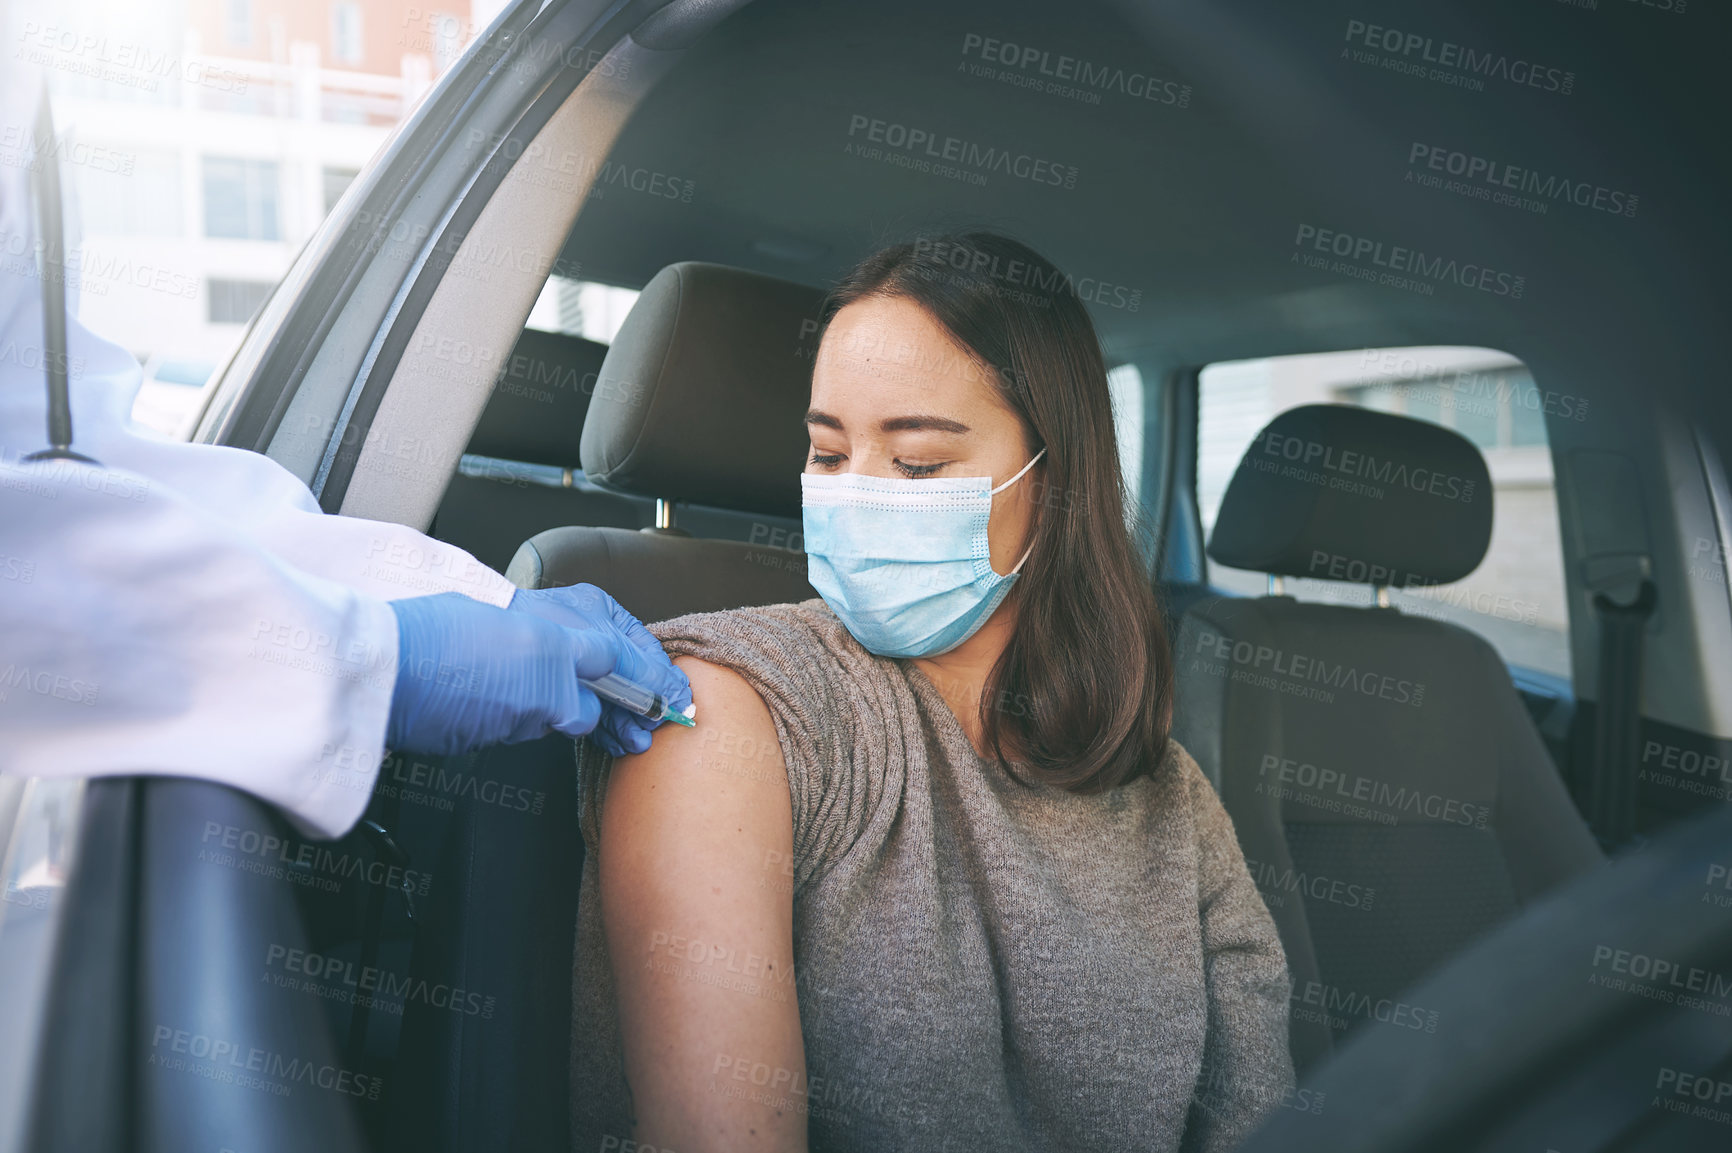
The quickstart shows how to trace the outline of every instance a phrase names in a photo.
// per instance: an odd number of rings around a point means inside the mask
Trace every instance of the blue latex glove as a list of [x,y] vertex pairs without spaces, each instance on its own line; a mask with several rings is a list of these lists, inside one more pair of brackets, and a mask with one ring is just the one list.
[[398,667],[385,744],[394,750],[436,754],[460,753],[487,745],[531,740],[555,731],[577,737],[591,733],[601,718],[601,701],[576,678],[601,676],[614,669],[623,651],[631,648],[612,629],[581,631],[562,627],[531,614],[506,611],[455,592],[390,601],[399,629]]
[[[683,672],[674,667],[654,636],[631,614],[600,588],[586,583],[566,587],[536,590],[518,589],[509,605],[512,610],[532,614],[572,629],[611,629],[625,642],[616,672],[659,693],[677,712],[692,703],[689,680]],[[650,745],[650,733],[661,723],[604,701],[602,720],[592,739],[615,756],[646,751]]]

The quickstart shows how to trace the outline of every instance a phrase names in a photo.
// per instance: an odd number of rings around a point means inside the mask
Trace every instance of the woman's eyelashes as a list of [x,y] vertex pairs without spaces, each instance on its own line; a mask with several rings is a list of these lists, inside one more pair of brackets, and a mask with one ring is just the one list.
[[[916,478],[932,476],[951,462],[941,462],[929,464],[912,464],[894,458],[891,465],[901,474],[910,478]],[[841,453],[828,454],[815,451],[809,456],[809,463],[820,468],[836,468],[847,458]]]

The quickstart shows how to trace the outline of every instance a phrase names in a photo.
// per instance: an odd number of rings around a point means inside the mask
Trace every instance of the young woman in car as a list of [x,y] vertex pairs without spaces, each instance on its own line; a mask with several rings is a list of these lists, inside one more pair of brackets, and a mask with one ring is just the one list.
[[833,291],[813,375],[803,484],[809,575],[822,600],[678,618],[653,630],[691,678],[699,727],[661,734],[647,753],[614,761],[589,748],[581,756],[585,836],[598,853],[600,910],[585,910],[575,971],[574,1149],[718,1150],[1230,1150],[1291,1088],[1284,953],[1220,804],[1190,755],[1169,739],[1173,677],[1161,616],[1128,529],[1104,362],[1086,310],[1048,261],[1002,236],[974,234],[893,246],[868,258]]

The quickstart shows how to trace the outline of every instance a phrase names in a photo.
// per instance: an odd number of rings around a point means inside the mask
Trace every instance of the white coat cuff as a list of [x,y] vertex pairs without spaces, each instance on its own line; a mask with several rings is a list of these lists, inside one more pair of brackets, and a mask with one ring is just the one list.
[[321,746],[307,770],[301,797],[283,807],[287,819],[301,835],[332,839],[346,834],[360,820],[370,802],[386,752],[385,743],[398,659],[398,634],[395,614],[387,603],[369,598],[358,598],[357,637],[375,653],[379,668],[390,671],[388,676],[360,677],[339,682],[339,698],[333,702],[329,740]]

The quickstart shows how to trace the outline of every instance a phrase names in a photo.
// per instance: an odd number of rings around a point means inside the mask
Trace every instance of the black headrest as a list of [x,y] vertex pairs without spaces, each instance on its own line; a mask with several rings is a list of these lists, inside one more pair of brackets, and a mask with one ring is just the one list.
[[581,433],[608,346],[579,337],[525,329],[508,356],[466,451],[472,454],[523,462],[569,467],[577,464]]
[[1493,498],[1486,463],[1475,445],[1449,429],[1414,419],[1346,405],[1308,405],[1282,412],[1256,436],[1241,461],[1225,494],[1206,551],[1223,565],[1276,574],[1404,587],[1458,581],[1479,565],[1491,537]]
[[712,264],[689,262],[664,267],[644,288],[608,352],[583,431],[580,462],[588,479],[630,494],[780,516],[800,515],[799,476],[808,439],[803,423],[823,290]]

